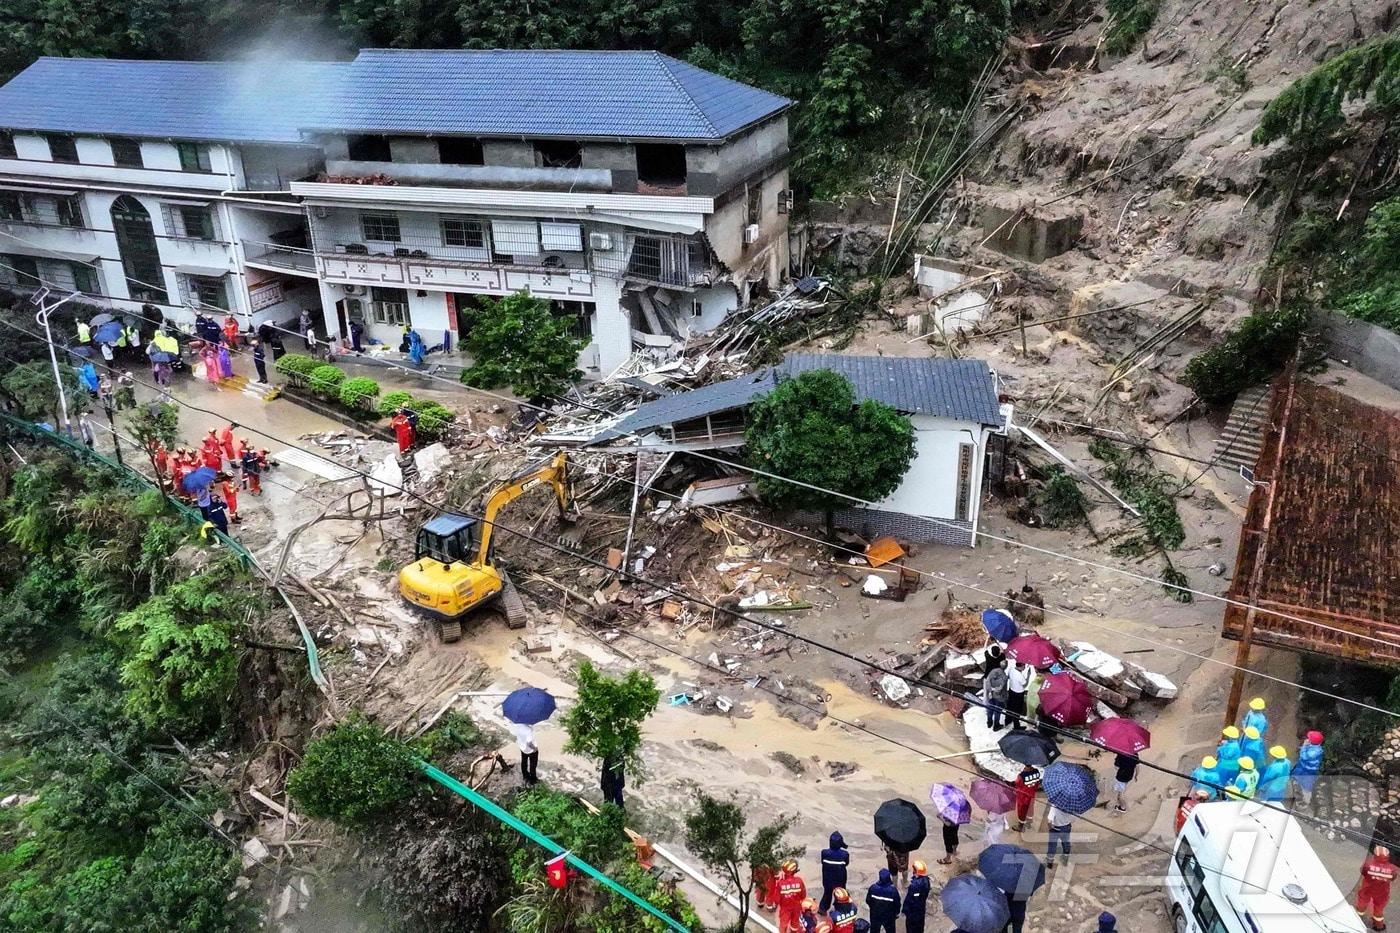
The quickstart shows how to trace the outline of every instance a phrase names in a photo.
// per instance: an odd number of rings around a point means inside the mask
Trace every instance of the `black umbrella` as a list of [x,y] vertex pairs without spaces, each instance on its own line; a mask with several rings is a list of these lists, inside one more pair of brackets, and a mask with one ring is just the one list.
[[991,883],[1007,894],[1021,900],[1026,900],[1047,881],[1045,867],[1034,854],[1022,847],[998,843],[987,847],[978,857],[978,868]]
[[1060,756],[1060,750],[1054,740],[1038,733],[1019,729],[1014,729],[1001,737],[997,745],[1004,756],[1014,761],[1036,767],[1045,767]]
[[918,806],[912,802],[901,798],[894,798],[881,804],[874,815],[874,829],[876,836],[891,849],[898,852],[909,852],[918,848],[927,836],[926,820]]
[[90,359],[96,355],[96,351],[92,347],[85,345],[80,345],[67,348],[70,354],[86,359]]

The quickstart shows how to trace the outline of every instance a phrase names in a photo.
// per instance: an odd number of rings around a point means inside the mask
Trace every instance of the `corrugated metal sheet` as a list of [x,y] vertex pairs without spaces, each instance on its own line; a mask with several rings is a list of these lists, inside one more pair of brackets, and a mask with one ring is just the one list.
[[744,376],[644,403],[598,440],[605,440],[743,407],[770,391],[777,383],[772,369],[764,369]]
[[789,354],[779,368],[784,374],[793,375],[808,371],[826,369],[840,373],[850,380],[858,399],[874,399],[905,413],[943,417],[997,426],[1002,421],[993,376],[985,361],[966,359],[873,357],[836,354]]

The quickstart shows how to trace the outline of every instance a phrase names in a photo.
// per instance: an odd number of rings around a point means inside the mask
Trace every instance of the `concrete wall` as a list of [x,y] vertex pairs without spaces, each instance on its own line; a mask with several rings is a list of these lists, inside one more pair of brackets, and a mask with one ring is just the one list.
[[743,236],[748,217],[748,198],[742,189],[731,199],[717,206],[715,213],[706,220],[705,232],[720,261],[731,270],[733,280],[746,304],[749,294],[745,284],[750,280],[763,279],[771,289],[785,276],[788,266],[788,215],[779,213],[779,194],[788,188],[788,172],[783,169],[759,183],[760,193],[759,238],[755,243],[744,245]]
[[[593,168],[571,169],[538,168],[533,166],[503,166],[499,165],[469,166],[439,164],[434,160],[413,163],[333,160],[327,162],[326,169],[330,175],[364,176],[383,173],[403,184],[534,190],[589,191],[608,192],[614,188],[614,173],[605,169]],[[635,189],[635,172],[631,186]]]
[[985,449],[985,433],[982,427],[968,423],[915,414],[911,419],[915,428],[916,455],[899,487],[876,505],[887,511],[952,520],[956,516],[957,476],[960,445],[970,443],[974,445],[972,486],[973,494],[969,501],[969,521],[974,519],[973,504],[979,498],[980,482],[979,469]]
[[687,146],[687,194],[701,196],[717,196],[729,190],[749,176],[776,162],[785,160],[788,154],[788,129],[786,115],[757,126],[720,146]]
[[1316,311],[1313,316],[1314,324],[1319,330],[1329,355],[1342,361],[1352,368],[1393,388],[1400,389],[1400,335],[1380,327],[1331,311]]

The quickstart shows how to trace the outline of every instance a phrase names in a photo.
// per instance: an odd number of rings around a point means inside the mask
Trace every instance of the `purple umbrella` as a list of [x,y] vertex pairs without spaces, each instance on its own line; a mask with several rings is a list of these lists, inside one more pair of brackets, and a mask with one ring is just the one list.
[[1006,650],[1007,655],[1020,663],[1029,664],[1038,669],[1048,668],[1061,659],[1061,654],[1054,644],[1039,634],[1031,633],[1015,637],[1009,643]]
[[1002,781],[986,778],[978,778],[971,784],[971,799],[980,807],[990,813],[996,814],[1007,813],[1015,808],[1014,790]]
[[1091,740],[1113,751],[1129,755],[1134,755],[1149,747],[1151,738],[1148,730],[1133,720],[1120,717],[1095,722],[1090,731]]
[[971,806],[967,798],[960,789],[953,785],[945,783],[932,784],[929,795],[937,814],[943,821],[960,825],[969,823],[971,819]]
[[1040,713],[1062,726],[1077,726],[1085,724],[1094,705],[1094,698],[1083,681],[1068,672],[1047,674],[1039,691]]

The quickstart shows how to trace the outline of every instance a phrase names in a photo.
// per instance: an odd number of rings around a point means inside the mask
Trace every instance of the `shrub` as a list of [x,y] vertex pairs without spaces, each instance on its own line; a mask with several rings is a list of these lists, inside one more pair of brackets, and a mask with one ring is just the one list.
[[366,824],[385,814],[395,805],[413,794],[418,786],[412,752],[377,725],[355,715],[309,745],[304,756],[289,778],[288,790],[301,808],[313,816],[351,824]]
[[376,408],[378,414],[384,417],[391,417],[397,410],[413,401],[411,394],[406,391],[396,390],[383,395],[378,400]]
[[296,354],[288,353],[277,360],[274,365],[277,372],[285,376],[293,386],[305,386],[311,372],[323,365],[318,359],[302,354]]
[[1158,13],[1158,0],[1108,0],[1107,11],[1112,18],[1112,24],[1109,28],[1105,42],[1105,47],[1111,54],[1122,55],[1132,50],[1152,26]]
[[1047,526],[1057,528],[1069,527],[1084,521],[1086,512],[1085,499],[1074,478],[1061,467],[1057,466],[1050,469],[1045,485],[1038,494],[1037,501]]
[[1181,381],[1207,402],[1224,401],[1244,389],[1266,380],[1282,366],[1293,352],[1307,322],[1307,312],[1301,306],[1286,306],[1276,311],[1257,311],[1246,318],[1218,344],[1195,356],[1187,365]]
[[426,400],[411,400],[407,406],[418,415],[417,436],[427,440],[435,440],[443,436],[449,426],[455,419],[455,414],[444,406],[434,401]]
[[346,377],[345,372],[338,367],[328,364],[318,366],[311,371],[307,378],[307,384],[311,391],[320,398],[329,399],[334,399],[338,398],[340,386]]
[[341,403],[348,408],[357,411],[370,411],[374,409],[375,399],[380,393],[380,385],[375,381],[366,377],[356,377],[345,380],[339,387],[339,398]]

